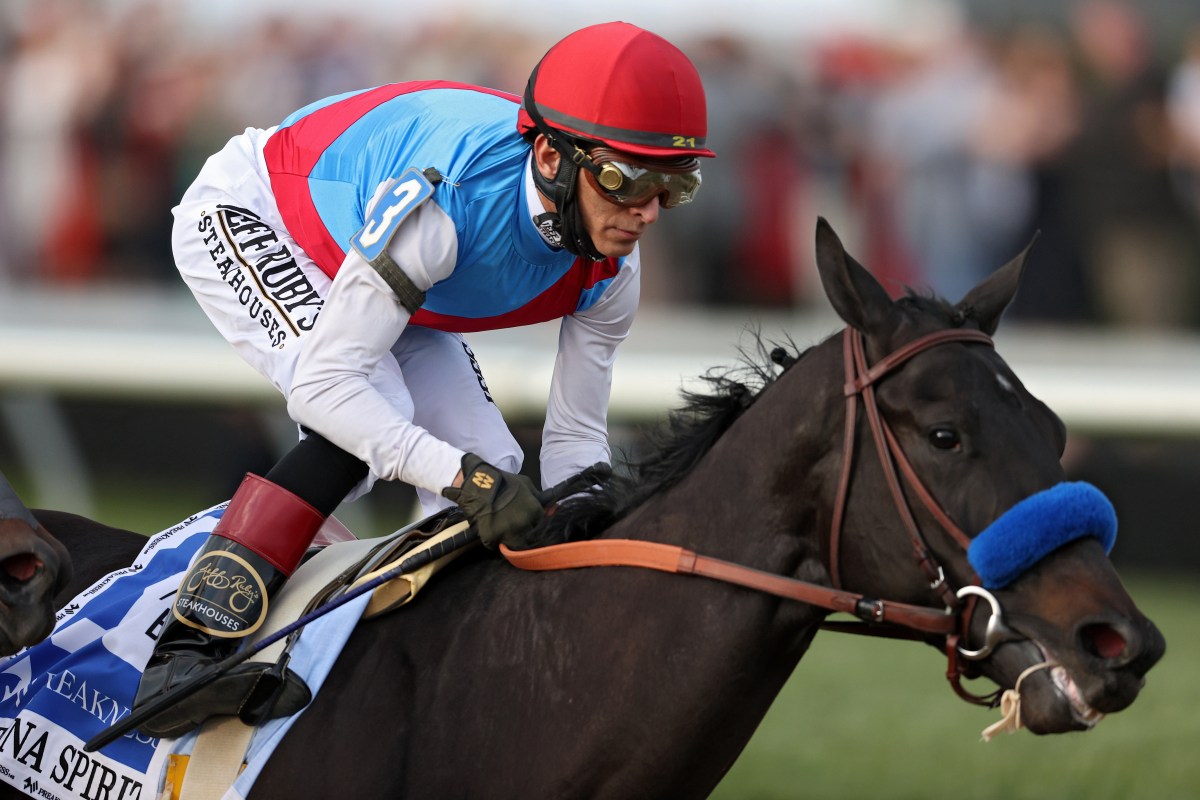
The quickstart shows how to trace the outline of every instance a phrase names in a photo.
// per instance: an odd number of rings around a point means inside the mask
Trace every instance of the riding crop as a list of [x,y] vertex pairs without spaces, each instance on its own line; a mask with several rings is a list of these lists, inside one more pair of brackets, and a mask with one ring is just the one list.
[[[399,564],[307,613],[272,634],[215,664],[208,670],[185,682],[91,738],[83,747],[84,752],[94,752],[110,744],[176,703],[205,687],[230,670],[284,638],[351,601],[400,576],[421,568],[477,540],[479,535],[472,529],[466,529],[406,559]],[[538,494],[538,501],[547,506],[605,480],[611,475],[611,466],[600,462]]]

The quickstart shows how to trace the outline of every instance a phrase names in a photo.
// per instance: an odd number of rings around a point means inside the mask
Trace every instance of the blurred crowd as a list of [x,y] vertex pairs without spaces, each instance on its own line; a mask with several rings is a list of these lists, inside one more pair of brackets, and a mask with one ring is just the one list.
[[[656,234],[646,240],[647,303],[803,308],[821,297],[812,265],[812,232],[817,215],[828,217],[852,251],[898,294],[910,286],[954,299],[1025,247],[1040,232],[1014,313],[1032,320],[1132,326],[1200,327],[1200,28],[1156,34],[1138,5],[1110,0],[1078,0],[1056,19],[1020,19],[986,26],[955,5],[885,35],[831,34],[782,44],[729,35],[670,36],[698,62],[709,95],[710,143],[720,157],[704,166],[704,188],[694,206],[665,214]],[[333,14],[257,17],[209,31],[169,0],[146,0],[114,8],[87,0],[35,0],[0,13],[0,288],[6,283],[85,286],[96,282],[176,282],[170,251],[171,208],[209,154],[247,126],[270,127],[304,104],[331,94],[398,80],[446,78],[520,92],[531,66],[554,39],[457,15],[407,28]]]

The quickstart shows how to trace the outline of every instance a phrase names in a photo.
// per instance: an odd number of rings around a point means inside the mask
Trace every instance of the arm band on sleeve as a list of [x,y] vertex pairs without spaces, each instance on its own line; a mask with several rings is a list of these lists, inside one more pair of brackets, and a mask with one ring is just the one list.
[[423,304],[426,296],[403,271],[385,248],[375,258],[368,262],[373,269],[383,278],[396,295],[401,305],[412,316]]

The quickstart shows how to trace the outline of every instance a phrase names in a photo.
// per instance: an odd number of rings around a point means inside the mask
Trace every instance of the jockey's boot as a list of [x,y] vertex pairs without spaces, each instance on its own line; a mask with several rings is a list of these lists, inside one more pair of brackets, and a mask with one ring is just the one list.
[[[132,713],[234,653],[246,638],[258,630],[265,620],[269,601],[294,570],[325,519],[323,515],[299,497],[264,478],[248,473],[214,530],[189,569],[177,593],[170,618],[166,622],[139,684]],[[247,661],[138,726],[145,735],[170,738],[180,736],[214,715],[237,715],[248,724],[295,713],[312,700],[306,683],[284,666]]]

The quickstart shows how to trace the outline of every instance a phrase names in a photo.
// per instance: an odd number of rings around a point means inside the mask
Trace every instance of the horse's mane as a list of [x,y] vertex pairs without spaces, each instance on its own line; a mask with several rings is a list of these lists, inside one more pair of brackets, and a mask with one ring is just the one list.
[[[711,370],[700,378],[709,385],[708,391],[682,391],[683,404],[670,412],[662,426],[645,432],[645,455],[636,461],[624,457],[605,484],[565,501],[532,535],[533,546],[595,537],[653,496],[680,481],[728,429],[783,373],[809,351],[800,352],[792,341],[781,344],[767,343],[759,332],[752,332],[752,346],[740,348],[741,363],[731,368]],[[962,327],[972,316],[972,309],[954,306],[936,295],[920,293],[910,288],[894,304],[904,318],[934,317],[951,327]]]
[[741,349],[741,363],[733,367],[711,370],[700,378],[708,385],[707,391],[682,390],[683,404],[668,413],[666,420],[658,427],[644,432],[645,454],[638,461],[623,457],[613,475],[603,485],[563,502],[534,535],[537,544],[592,538],[609,527],[648,499],[673,485],[685,476],[724,433],[777,379],[780,374],[799,359],[794,344],[768,345],[757,332],[752,347]]

